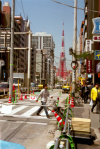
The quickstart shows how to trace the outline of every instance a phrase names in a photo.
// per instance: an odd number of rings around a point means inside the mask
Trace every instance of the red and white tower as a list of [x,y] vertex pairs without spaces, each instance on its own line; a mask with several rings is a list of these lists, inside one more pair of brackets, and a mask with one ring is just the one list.
[[62,37],[62,44],[61,48],[60,59],[59,68],[58,69],[57,76],[59,76],[62,81],[67,79],[65,78],[68,76],[67,67],[66,69],[66,64],[65,51],[64,38],[64,22],[63,24]]

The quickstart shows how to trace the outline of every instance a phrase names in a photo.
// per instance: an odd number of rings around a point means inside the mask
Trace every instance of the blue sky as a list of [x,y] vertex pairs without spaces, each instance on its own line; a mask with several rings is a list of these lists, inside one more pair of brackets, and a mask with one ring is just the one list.
[[[28,16],[28,17],[31,23],[32,21],[31,28],[31,29],[33,33],[38,32],[46,32],[53,35],[53,39],[55,43],[55,55],[56,57],[60,57],[61,47],[62,31],[63,25],[63,21],[64,23],[65,43],[65,47],[66,59],[71,61],[66,61],[67,69],[70,70],[71,68],[70,64],[72,59],[72,56],[69,55],[69,47],[73,47],[73,37],[74,19],[74,9],[63,5],[61,5],[50,0],[22,0],[22,3],[21,5],[21,0],[15,0],[15,15],[20,15],[24,18]],[[78,10],[77,14],[77,30],[78,28],[77,35],[79,36],[80,29],[81,25],[81,23],[84,19],[84,11],[82,10]],[[70,5],[74,6],[74,0],[57,0],[60,2]],[[84,0],[78,0],[78,7],[84,8]],[[9,2],[11,7],[12,5],[12,0],[2,0],[3,5],[5,1],[6,2]],[[56,63],[59,64],[59,58],[55,58]],[[23,4],[23,8],[22,10],[22,4]]]

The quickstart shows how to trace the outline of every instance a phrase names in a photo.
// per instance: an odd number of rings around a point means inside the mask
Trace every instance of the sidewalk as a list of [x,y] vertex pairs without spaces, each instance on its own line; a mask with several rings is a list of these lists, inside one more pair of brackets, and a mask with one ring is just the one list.
[[79,107],[75,108],[74,109],[74,115],[75,117],[84,118],[89,118],[89,110],[90,112],[91,126],[91,128],[95,129],[94,130],[95,135],[96,133],[97,138],[94,142],[94,144],[100,145],[100,133],[98,128],[100,128],[99,115],[100,114],[96,114],[96,106],[94,109],[93,114],[91,111],[91,105],[90,107],[89,103],[85,104],[84,103],[84,107],[79,109],[77,108]]

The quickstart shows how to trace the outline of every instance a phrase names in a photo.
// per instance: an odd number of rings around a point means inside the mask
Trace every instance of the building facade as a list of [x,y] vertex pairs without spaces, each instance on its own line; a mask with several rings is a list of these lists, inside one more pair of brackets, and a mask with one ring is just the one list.
[[[90,53],[87,58],[83,63],[83,67],[84,66],[86,65],[86,69],[85,73],[84,77],[85,76],[87,80],[89,79],[88,76],[91,75],[92,79],[91,79],[94,84],[97,82],[100,82],[100,78],[98,78],[98,74],[96,70],[96,68],[99,62],[100,62],[99,60],[95,60],[94,57],[95,50],[100,50],[100,42],[93,42],[93,36],[92,32],[94,27],[92,19],[95,18],[100,17],[100,0],[96,0],[96,2],[93,0],[89,1],[91,0],[84,0],[85,4],[85,8],[84,15],[85,15],[83,32],[84,37],[83,40],[83,52],[87,52],[88,51],[87,47],[88,49],[87,44],[87,40],[91,40],[90,46],[91,46],[89,53],[90,51]],[[92,62],[92,69],[91,73],[87,73],[87,69],[88,65],[87,64],[87,60],[91,60]],[[90,11],[90,10],[94,10],[95,11]]]
[[[53,36],[50,34],[45,33],[47,32],[36,32],[36,33],[32,35],[32,44],[36,46],[36,54],[41,54],[42,59],[41,61],[42,65],[41,63],[40,65],[38,61],[36,61],[36,71],[39,66],[39,65],[43,66],[41,68],[41,74],[40,77],[41,75],[41,80],[44,80],[44,78],[49,85],[50,81],[50,70],[49,72],[51,65],[51,59],[53,63],[54,63],[54,51],[55,45],[53,40]],[[36,72],[36,75],[40,74],[39,72]],[[47,60],[49,60],[50,58],[50,61]],[[50,68],[49,66],[50,64]],[[49,67],[49,71],[48,69]]]
[[[0,40],[0,47],[4,47],[2,48],[4,49],[0,48],[0,59],[3,59],[5,62],[5,66],[2,67],[2,80],[7,81],[10,75],[10,51],[7,50],[11,48],[11,35],[9,34],[7,34],[7,32],[11,32],[11,7],[10,7],[8,2],[5,2],[3,6],[3,8],[1,8],[1,18],[3,19],[0,19],[1,20],[0,33],[1,31]],[[28,53],[28,50],[18,50],[17,48],[29,47],[28,46],[28,35],[26,35],[20,34],[22,35],[15,34],[14,37],[14,48],[16,48],[17,49],[13,51],[13,72],[27,72]],[[29,19],[25,20],[20,16],[15,16],[14,19],[14,32],[26,32],[30,30]],[[5,78],[4,76],[5,73]]]

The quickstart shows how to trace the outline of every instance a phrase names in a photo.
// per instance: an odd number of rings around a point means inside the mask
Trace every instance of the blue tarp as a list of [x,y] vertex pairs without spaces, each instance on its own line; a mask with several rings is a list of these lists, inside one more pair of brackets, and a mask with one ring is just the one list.
[[1,140],[0,141],[0,149],[25,149],[25,147],[19,144],[9,142]]

